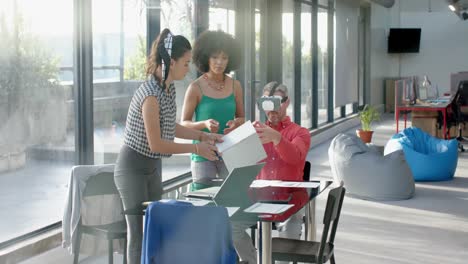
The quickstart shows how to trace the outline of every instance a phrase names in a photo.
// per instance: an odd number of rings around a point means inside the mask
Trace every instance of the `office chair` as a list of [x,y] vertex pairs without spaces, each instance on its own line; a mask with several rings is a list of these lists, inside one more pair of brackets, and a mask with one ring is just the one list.
[[278,238],[272,238],[272,258],[273,262],[278,261],[291,261],[295,264],[299,262],[304,263],[316,263],[321,264],[330,261],[331,264],[335,264],[334,253],[334,241],[338,224],[343,201],[345,194],[345,188],[341,186],[331,190],[328,195],[326,207],[323,221],[324,227],[321,240],[320,242],[314,241],[305,241],[296,239]]
[[218,264],[235,264],[237,255],[232,240],[232,236],[231,225],[226,207],[214,206],[195,206],[190,203],[172,200],[167,202],[152,202],[147,208],[145,213],[144,234],[142,245],[142,255],[141,264],[166,264],[189,263]]
[[[310,175],[311,165],[310,161],[305,161],[305,163],[303,171],[303,181],[306,182],[310,181]],[[257,225],[254,225],[250,227],[250,236],[251,234],[252,243],[255,245],[256,232],[255,232],[257,228]],[[273,222],[272,227],[273,230],[277,230],[277,228],[275,222]],[[305,232],[307,238],[308,228],[307,230],[307,225],[305,225]],[[304,217],[303,215],[303,221],[305,224],[306,219],[305,215]]]
[[458,86],[457,94],[456,94],[452,104],[451,109],[453,117],[449,120],[449,124],[458,126],[458,134],[456,138],[458,142],[458,149],[462,152],[466,151],[462,143],[464,141],[468,141],[468,138],[463,137],[463,129],[465,126],[465,122],[468,121],[468,114],[462,112],[463,106],[468,106],[468,80],[460,82]]
[[[124,220],[108,224],[100,225],[86,225],[82,223],[82,219],[80,215],[80,220],[77,227],[77,243],[76,250],[74,253],[74,264],[78,263],[82,234],[87,234],[103,238],[108,240],[108,263],[113,264],[113,239],[124,239],[124,246],[123,263],[126,264],[126,248],[127,240],[126,221]],[[92,196],[114,194],[119,194],[114,182],[114,176],[112,172],[101,172],[88,178],[85,188],[82,195],[82,198]]]

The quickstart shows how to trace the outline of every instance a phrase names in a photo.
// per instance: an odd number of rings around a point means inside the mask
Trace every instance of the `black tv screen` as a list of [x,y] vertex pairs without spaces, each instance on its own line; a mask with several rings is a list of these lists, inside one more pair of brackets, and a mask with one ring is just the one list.
[[419,52],[421,32],[421,28],[390,28],[388,40],[388,53],[417,53]]

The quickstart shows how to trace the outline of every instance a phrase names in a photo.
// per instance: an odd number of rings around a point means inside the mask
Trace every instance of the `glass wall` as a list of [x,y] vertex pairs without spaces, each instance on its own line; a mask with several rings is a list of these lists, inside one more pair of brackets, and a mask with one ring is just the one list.
[[[193,47],[195,43],[195,26],[193,22],[193,18],[194,8],[192,0],[182,0],[178,1],[161,1],[161,30],[168,28],[176,35],[183,35],[189,40]],[[163,181],[190,171],[190,158],[189,154],[180,154],[178,155],[174,155],[169,159],[163,159],[162,162],[163,166],[162,173]],[[190,83],[197,78],[197,71],[193,64],[191,64],[191,68],[184,79],[179,81],[174,82],[176,90],[176,103],[177,109],[176,122],[180,122],[181,118],[181,114],[185,93]],[[190,142],[186,140],[176,138],[175,142]]]
[[73,0],[2,0],[0,4],[0,120],[0,195],[0,244],[17,237],[60,221],[63,214],[63,208],[71,168],[74,163],[75,144],[74,133],[74,119],[73,74],[71,67],[73,60]]
[[327,9],[319,8],[318,11],[318,31],[317,35],[318,47],[318,98],[318,107],[319,111],[318,118],[318,124],[325,124],[328,120],[327,116],[328,110],[328,49],[328,35],[328,18]]
[[146,48],[146,11],[143,0],[134,1],[94,0],[92,4],[93,56],[93,71],[94,143],[94,164],[115,163],[119,150],[123,143],[123,134],[127,112],[132,97],[135,90],[145,78]]
[[311,34],[312,30],[312,6],[303,4],[301,6],[301,126],[311,129],[312,125],[312,49],[312,38]]
[[282,83],[288,87],[288,91],[290,100],[290,105],[287,110],[287,115],[291,117],[291,120],[294,120],[294,115],[293,111],[294,107],[294,61],[293,38],[293,1],[287,0],[282,2],[282,63]]
[[210,1],[209,14],[209,30],[221,30],[230,34],[234,36],[235,34],[235,9],[236,5],[235,1]]
[[264,5],[266,0],[256,0],[256,5],[254,18],[255,20],[255,79],[251,89],[255,89],[255,99],[251,101],[255,104],[255,120],[260,120],[260,113],[258,108],[256,105],[256,99],[262,96],[263,88],[266,83],[266,73],[265,56],[266,52],[261,47],[264,40],[264,29],[262,28],[263,24],[262,23],[265,18],[264,11],[265,13]]

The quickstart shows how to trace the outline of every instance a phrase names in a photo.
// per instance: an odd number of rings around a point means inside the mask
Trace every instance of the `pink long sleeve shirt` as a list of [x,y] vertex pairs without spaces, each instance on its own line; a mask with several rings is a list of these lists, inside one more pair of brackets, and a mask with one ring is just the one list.
[[303,181],[303,172],[306,156],[310,147],[311,138],[308,130],[291,121],[290,117],[287,117],[279,123],[277,127],[273,127],[267,120],[266,125],[271,127],[280,132],[282,136],[281,140],[278,145],[274,146],[273,143],[263,144],[264,148],[267,154],[267,158],[262,162],[267,162],[256,179],[272,180]]

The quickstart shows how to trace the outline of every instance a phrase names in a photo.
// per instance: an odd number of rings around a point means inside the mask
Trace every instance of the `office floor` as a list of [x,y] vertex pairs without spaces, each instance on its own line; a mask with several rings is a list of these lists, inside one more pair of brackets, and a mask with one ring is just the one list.
[[[344,203],[336,240],[336,262],[351,264],[438,264],[442,263],[459,264],[466,264],[468,257],[468,194],[468,152],[459,154],[459,161],[454,180],[445,182],[416,183],[416,195],[411,200],[386,202],[378,202],[368,201],[346,197]],[[311,177],[331,177],[327,153],[330,140],[314,148],[309,152],[308,159],[312,164]],[[65,249],[56,248],[41,255],[23,262],[21,264],[45,264],[72,263],[72,258]],[[373,142],[378,145],[384,145],[394,132],[394,123],[390,116],[383,121],[379,123],[374,134]],[[321,222],[326,195],[321,195],[317,201],[317,223]],[[106,256],[83,259],[82,264],[106,263]],[[116,263],[121,263],[121,256],[115,255]],[[322,232],[319,224],[318,229],[318,236]]]

